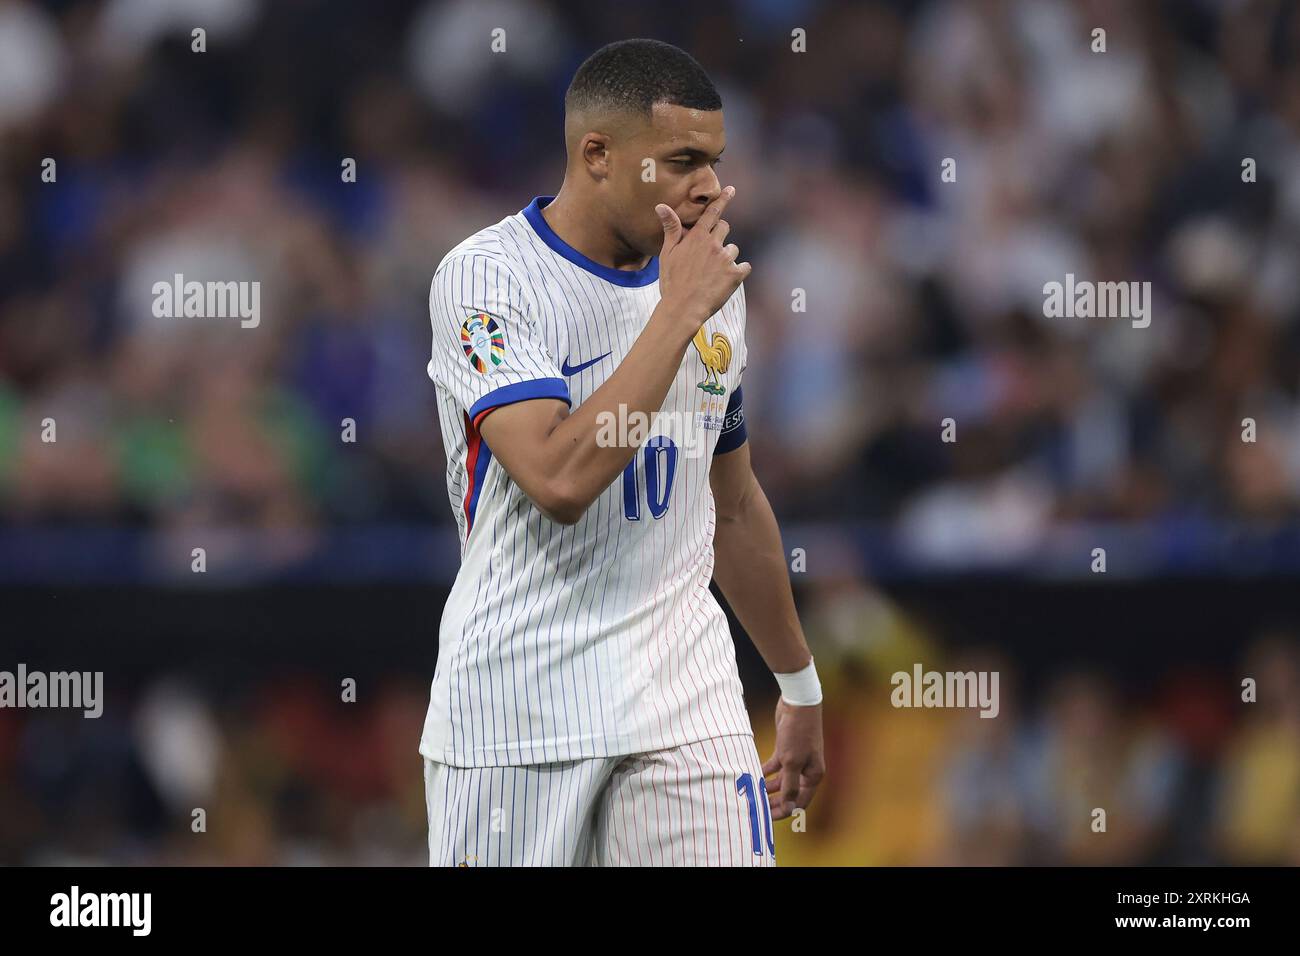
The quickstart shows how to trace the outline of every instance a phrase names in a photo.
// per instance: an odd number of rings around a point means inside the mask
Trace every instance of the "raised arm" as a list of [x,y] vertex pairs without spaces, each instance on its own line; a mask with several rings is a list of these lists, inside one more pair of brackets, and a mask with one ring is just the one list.
[[749,263],[737,263],[738,247],[725,243],[730,225],[720,217],[735,190],[729,187],[704,212],[694,228],[685,232],[675,212],[667,204],[656,207],[664,226],[664,244],[660,256],[661,299],[647,325],[619,367],[579,408],[570,411],[566,402],[554,399],[522,400],[495,408],[477,424],[493,454],[511,477],[543,514],[561,524],[575,524],[602,492],[618,477],[637,450],[632,447],[602,447],[597,441],[602,413],[654,415],[661,407],[693,335],[721,307],[750,272]]

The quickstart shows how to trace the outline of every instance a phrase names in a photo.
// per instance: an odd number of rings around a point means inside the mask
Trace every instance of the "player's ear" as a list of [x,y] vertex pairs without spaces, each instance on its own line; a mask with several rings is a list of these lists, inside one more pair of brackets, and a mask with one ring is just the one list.
[[609,146],[608,137],[601,133],[589,132],[582,138],[581,153],[585,166],[596,175],[602,178],[607,177],[609,173]]

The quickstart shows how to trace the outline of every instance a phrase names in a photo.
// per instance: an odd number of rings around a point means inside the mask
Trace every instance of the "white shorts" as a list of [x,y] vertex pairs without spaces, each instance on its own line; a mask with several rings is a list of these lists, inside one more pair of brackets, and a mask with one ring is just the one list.
[[564,866],[582,865],[775,866],[770,806],[753,736],[724,736],[644,754],[522,766],[462,768],[424,760],[431,866]]

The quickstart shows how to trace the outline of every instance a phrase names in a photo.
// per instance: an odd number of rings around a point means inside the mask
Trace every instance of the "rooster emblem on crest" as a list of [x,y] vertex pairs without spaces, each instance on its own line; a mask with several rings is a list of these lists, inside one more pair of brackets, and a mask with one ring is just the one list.
[[732,356],[732,347],[726,336],[719,332],[714,332],[711,341],[702,326],[692,340],[706,371],[705,379],[696,386],[702,390],[713,395],[723,395],[728,390],[719,382],[719,375],[727,372]]

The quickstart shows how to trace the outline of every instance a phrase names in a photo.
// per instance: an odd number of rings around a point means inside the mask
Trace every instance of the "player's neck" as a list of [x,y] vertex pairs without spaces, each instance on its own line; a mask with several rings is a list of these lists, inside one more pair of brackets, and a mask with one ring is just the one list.
[[638,271],[646,267],[650,258],[632,249],[610,232],[597,217],[586,214],[573,199],[571,192],[567,197],[563,185],[556,198],[541,209],[541,215],[554,233],[568,245],[596,263],[619,270]]

